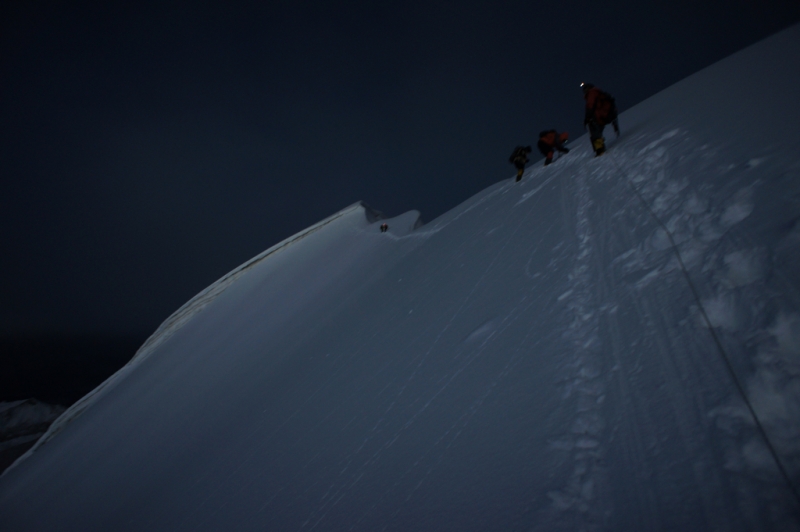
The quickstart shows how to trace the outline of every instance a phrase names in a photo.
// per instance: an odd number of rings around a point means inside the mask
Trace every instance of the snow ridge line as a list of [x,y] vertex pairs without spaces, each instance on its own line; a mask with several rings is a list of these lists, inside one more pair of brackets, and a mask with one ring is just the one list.
[[165,320],[153,334],[148,338],[129,363],[139,362],[151,354],[156,347],[165,341],[189,320],[223,292],[228,287],[241,276],[260,262],[322,228],[339,218],[360,208],[367,208],[362,202],[358,202],[278,243],[228,273],[199,293],[181,307]]
[[48,429],[30,449],[11,464],[0,476],[4,475],[18,464],[33,454],[36,450],[58,434],[70,423],[76,419],[98,399],[100,395],[146,359],[163,343],[215,299],[236,280],[256,265],[270,256],[284,249],[334,221],[358,209],[364,209],[366,217],[370,216],[371,208],[359,201],[269,248],[225,275],[200,292],[166,319],[136,352],[130,361],[86,395],[71,406],[51,424]]
[[709,318],[696,287],[692,281],[671,231],[657,215],[633,183],[630,177],[612,155],[611,160],[618,171],[624,178],[634,193],[667,236],[681,269],[698,307],[700,313],[723,361],[738,391],[746,405],[753,419],[758,431],[761,435],[780,473],[799,505],[800,505],[800,493],[792,481],[784,464],[774,447],[768,435],[756,413],[747,395],[741,382],[736,374],[728,356]]

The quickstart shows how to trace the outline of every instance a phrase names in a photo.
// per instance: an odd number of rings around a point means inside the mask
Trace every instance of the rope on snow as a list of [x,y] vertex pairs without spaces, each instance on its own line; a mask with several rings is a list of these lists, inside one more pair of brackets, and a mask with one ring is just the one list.
[[662,220],[657,215],[633,183],[628,173],[624,171],[612,155],[610,158],[620,174],[624,176],[627,183],[658,225],[665,231],[683,274],[720,355],[739,393],[742,397],[754,421],[756,426],[776,464],[781,475],[800,506],[800,493],[792,481],[788,472],[773,445],[745,392],[744,387],[735,372],[729,357],[712,325],[700,298],[699,293],[690,276],[681,256],[680,252],[671,232]]

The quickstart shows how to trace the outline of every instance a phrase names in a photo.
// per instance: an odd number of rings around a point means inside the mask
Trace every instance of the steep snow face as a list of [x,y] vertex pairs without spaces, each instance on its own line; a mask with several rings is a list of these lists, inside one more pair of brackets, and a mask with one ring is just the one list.
[[0,478],[0,512],[5,530],[753,530],[800,530],[797,502],[735,385],[740,383],[797,491],[800,480],[800,145],[797,124],[800,113],[800,27],[791,28],[671,87],[620,116],[624,137],[609,140],[609,154],[593,159],[586,137],[552,166],[530,168],[521,182],[501,181],[429,224],[415,229],[416,213],[391,220],[386,234],[357,207],[251,265],[176,324],[129,369],[115,378],[51,439]]

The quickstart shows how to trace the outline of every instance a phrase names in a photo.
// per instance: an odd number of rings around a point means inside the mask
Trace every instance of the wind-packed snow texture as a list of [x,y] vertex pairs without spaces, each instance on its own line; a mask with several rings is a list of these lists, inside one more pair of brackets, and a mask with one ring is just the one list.
[[[64,414],[58,433],[0,478],[0,522],[4,531],[428,530],[447,531],[525,530],[548,531],[800,531],[797,501],[768,450],[723,360],[727,356],[797,490],[800,483],[800,26],[796,26],[690,77],[621,115],[622,139],[609,138],[610,153],[595,160],[584,136],[553,166],[529,168],[521,182],[503,180],[427,225],[415,229],[416,212],[390,220],[387,234],[356,205],[250,264],[185,311],[149,343],[145,353],[88,399],[80,415]],[[680,266],[684,264],[699,297],[694,295]]]

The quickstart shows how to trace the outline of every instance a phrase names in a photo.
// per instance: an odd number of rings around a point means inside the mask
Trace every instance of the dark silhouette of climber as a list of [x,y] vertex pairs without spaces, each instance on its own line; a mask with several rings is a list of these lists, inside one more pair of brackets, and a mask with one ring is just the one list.
[[516,181],[520,181],[523,174],[525,165],[528,161],[527,155],[532,151],[530,146],[525,147],[521,146],[517,146],[514,150],[509,160],[517,168],[517,172]]
[[593,148],[596,156],[602,155],[605,151],[605,140],[603,136],[604,127],[611,123],[618,138],[620,132],[617,117],[618,113],[614,98],[610,95],[596,87],[590,83],[582,83],[581,85],[586,103],[585,110],[584,126],[588,127]]

